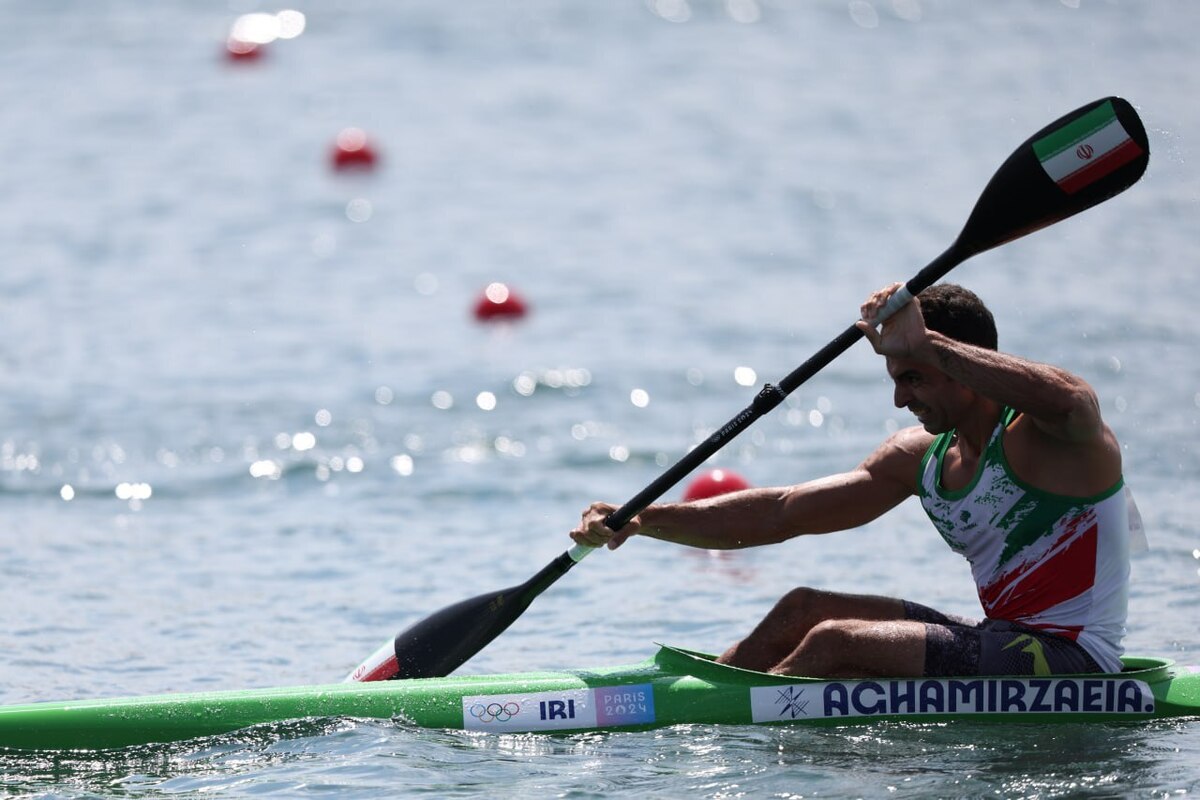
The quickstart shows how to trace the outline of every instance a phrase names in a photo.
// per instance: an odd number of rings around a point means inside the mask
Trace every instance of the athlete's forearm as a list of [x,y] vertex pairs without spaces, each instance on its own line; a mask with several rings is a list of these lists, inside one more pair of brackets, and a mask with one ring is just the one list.
[[641,524],[638,535],[704,549],[737,549],[782,541],[792,535],[779,524],[779,512],[786,489],[774,488],[744,490],[701,501],[652,505],[639,514]]
[[734,549],[781,542],[797,536],[846,530],[864,525],[894,507],[915,491],[913,479],[922,454],[928,443],[926,434],[906,431],[892,436],[854,470],[786,487],[751,489],[724,495],[697,502],[654,505],[639,514],[640,535],[707,549]]

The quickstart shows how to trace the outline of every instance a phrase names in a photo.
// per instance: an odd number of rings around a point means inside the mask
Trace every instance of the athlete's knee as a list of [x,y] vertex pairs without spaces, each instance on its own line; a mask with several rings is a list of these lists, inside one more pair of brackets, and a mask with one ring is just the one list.
[[813,620],[823,619],[827,616],[829,605],[827,601],[829,593],[803,586],[788,591],[776,604],[774,609],[776,613],[797,621],[806,619]]
[[832,653],[840,653],[853,644],[858,636],[859,630],[862,626],[862,622],[857,620],[833,619],[826,619],[812,626],[800,646],[804,649]]
[[777,606],[788,608],[803,609],[811,607],[814,603],[819,593],[818,591],[809,587],[801,586],[788,591],[777,603]]
[[853,665],[858,658],[854,644],[854,630],[859,621],[839,619],[828,619],[816,623],[807,632],[799,644],[787,659],[779,663],[773,671],[789,674],[809,675],[815,677],[832,677],[842,674],[848,666]]

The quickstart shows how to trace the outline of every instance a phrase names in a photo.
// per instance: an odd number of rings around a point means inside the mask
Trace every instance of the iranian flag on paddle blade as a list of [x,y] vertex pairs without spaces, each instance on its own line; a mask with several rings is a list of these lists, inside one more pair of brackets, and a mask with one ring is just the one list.
[[1045,171],[1065,192],[1072,194],[1137,158],[1143,151],[1124,129],[1117,117],[1110,100],[1079,118],[1035,141],[1032,146]]

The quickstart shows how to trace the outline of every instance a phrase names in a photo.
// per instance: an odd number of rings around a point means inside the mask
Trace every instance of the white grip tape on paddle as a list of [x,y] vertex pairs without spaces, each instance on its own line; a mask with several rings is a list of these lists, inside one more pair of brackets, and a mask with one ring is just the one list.
[[568,556],[576,563],[580,562],[598,548],[583,544],[576,544],[567,551]]
[[872,320],[868,320],[873,326],[879,326],[898,311],[910,302],[914,298],[905,285],[901,285],[901,287],[890,297],[885,305],[876,315]]

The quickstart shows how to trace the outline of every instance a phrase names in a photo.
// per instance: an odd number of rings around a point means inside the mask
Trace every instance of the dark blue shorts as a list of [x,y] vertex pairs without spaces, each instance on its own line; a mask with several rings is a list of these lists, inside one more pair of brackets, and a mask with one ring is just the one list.
[[906,618],[926,624],[926,649],[924,674],[929,677],[1007,675],[1034,676],[1103,672],[1095,660],[1077,643],[1067,638],[1011,622],[987,619],[978,621],[946,614],[916,603],[904,601]]

